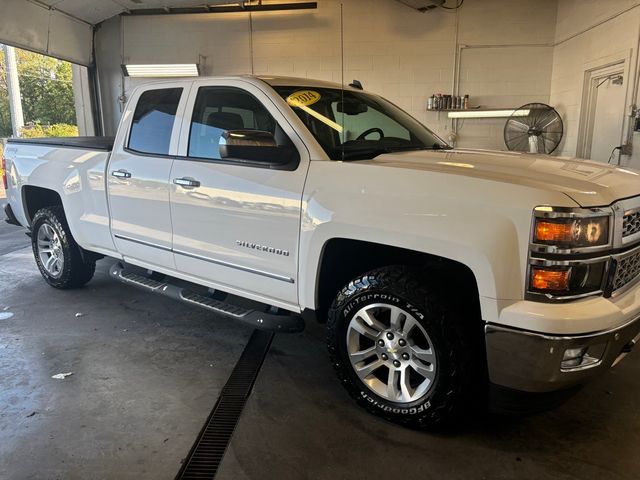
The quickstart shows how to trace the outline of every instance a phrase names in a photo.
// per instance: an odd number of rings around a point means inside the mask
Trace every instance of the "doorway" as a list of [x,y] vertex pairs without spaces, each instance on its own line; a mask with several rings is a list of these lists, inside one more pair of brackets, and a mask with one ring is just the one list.
[[585,78],[585,93],[583,97],[581,129],[581,139],[578,150],[578,156],[584,158],[606,163],[618,164],[619,152],[613,150],[622,144],[625,113],[626,85],[625,64],[621,62],[616,64],[588,71]]

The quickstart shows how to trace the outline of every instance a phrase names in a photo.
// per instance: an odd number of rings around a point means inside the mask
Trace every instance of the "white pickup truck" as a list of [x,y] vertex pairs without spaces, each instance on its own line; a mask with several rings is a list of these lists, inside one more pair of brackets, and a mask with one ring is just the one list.
[[631,350],[640,332],[640,173],[587,161],[491,151],[453,149],[408,114],[381,97],[350,87],[304,79],[249,76],[168,81],[140,87],[131,94],[115,138],[10,140],[5,151],[8,221],[29,228],[36,262],[44,279],[54,288],[81,288],[94,274],[96,259],[106,256],[117,260],[109,273],[119,280],[267,330],[296,332],[313,319],[327,323],[329,355],[342,383],[361,406],[390,420],[414,427],[429,427],[459,418],[486,397],[501,410],[520,405],[527,398],[547,398],[550,392],[563,393],[605,371]]

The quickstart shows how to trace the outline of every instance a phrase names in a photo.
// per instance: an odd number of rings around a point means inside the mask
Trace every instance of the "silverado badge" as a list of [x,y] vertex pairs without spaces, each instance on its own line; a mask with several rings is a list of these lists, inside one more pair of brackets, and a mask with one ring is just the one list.
[[290,252],[287,250],[280,249],[268,246],[262,245],[252,242],[244,241],[240,240],[236,240],[236,244],[239,246],[252,249],[283,256],[289,256]]

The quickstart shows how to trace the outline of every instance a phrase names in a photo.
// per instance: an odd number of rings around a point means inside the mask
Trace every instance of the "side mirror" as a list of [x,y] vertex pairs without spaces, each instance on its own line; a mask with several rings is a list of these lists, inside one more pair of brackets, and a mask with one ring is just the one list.
[[224,132],[220,138],[219,147],[220,158],[226,159],[268,164],[279,166],[285,165],[294,160],[295,154],[295,149],[288,146],[278,146],[274,136],[270,132],[255,130],[230,130]]

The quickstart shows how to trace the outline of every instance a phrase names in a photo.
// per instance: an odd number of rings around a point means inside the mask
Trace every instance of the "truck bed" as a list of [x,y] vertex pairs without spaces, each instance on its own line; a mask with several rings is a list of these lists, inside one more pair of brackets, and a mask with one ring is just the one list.
[[113,147],[115,137],[97,136],[99,137],[82,136],[78,137],[57,137],[35,138],[24,139],[22,138],[14,138],[8,139],[7,143],[24,144],[31,144],[48,146],[85,149],[92,150],[111,151]]

